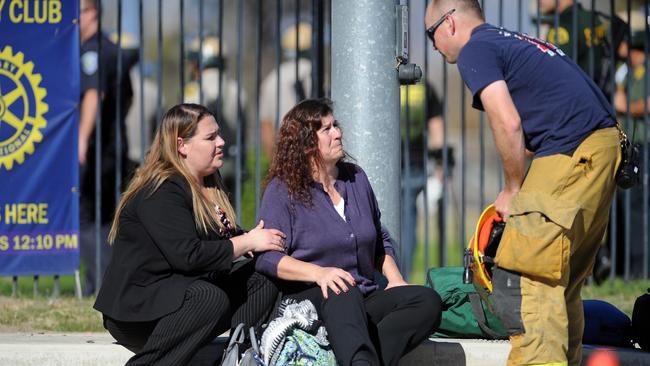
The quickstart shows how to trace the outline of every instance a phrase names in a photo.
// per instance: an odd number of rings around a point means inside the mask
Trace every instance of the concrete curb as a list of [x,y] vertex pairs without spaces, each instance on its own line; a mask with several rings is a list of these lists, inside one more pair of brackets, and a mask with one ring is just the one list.
[[68,366],[72,365],[87,366],[103,365],[107,366],[118,365],[124,365],[133,354],[123,347],[114,343],[114,339],[107,333],[6,333],[0,335],[0,365],[23,366]]
[[[107,333],[0,333],[0,365],[23,366],[93,366],[97,365],[108,366],[124,365],[133,354],[123,347],[114,343],[114,339]],[[437,338],[426,342],[405,356],[400,362],[400,366],[430,365],[459,366],[505,366],[510,347],[509,342],[468,339],[441,339]],[[650,354],[639,350],[619,348],[615,350],[620,361],[620,366],[637,366],[650,365]],[[587,364],[586,359],[599,347],[583,346],[583,365]],[[226,341],[226,337],[220,337],[210,352],[216,354]]]

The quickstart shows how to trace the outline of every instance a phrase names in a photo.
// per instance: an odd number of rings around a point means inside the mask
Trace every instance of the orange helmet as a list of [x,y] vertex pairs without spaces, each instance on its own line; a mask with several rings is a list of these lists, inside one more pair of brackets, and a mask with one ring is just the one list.
[[494,257],[499,244],[505,223],[493,205],[489,205],[482,213],[477,223],[475,233],[469,241],[467,254],[469,255],[469,260],[467,264],[471,270],[473,281],[477,287],[485,290],[489,294],[493,289],[491,280],[494,263]]

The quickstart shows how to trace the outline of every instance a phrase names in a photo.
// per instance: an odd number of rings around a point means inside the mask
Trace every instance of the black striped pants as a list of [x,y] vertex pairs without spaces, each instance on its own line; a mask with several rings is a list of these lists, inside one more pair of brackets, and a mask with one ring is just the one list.
[[275,303],[278,293],[276,286],[264,276],[253,271],[254,267],[252,263],[234,272],[221,282],[213,283],[203,280],[196,280],[187,288],[184,301],[179,309],[157,320],[146,322],[122,322],[104,316],[104,324],[116,341],[136,354],[125,364],[129,366],[142,365],[186,365],[198,351],[218,335],[242,322],[249,326],[261,326],[266,320]]

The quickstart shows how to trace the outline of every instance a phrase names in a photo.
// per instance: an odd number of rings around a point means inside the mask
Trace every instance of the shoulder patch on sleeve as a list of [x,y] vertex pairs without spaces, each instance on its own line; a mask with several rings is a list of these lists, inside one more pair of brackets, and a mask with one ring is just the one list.
[[93,75],[97,71],[98,65],[98,55],[96,51],[88,51],[83,54],[81,58],[81,67],[83,72],[87,75]]

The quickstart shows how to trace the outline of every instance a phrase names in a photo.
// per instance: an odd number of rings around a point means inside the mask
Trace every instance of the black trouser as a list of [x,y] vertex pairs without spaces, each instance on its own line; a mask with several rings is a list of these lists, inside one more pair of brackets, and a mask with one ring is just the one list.
[[338,295],[329,290],[327,299],[323,299],[320,286],[299,290],[294,287],[284,289],[285,296],[298,300],[308,299],[313,302],[328,332],[328,337],[337,359],[338,365],[396,365],[402,356],[414,348],[435,331],[441,321],[441,300],[439,295],[431,289],[421,286],[404,286],[383,290],[377,290],[365,296],[355,287]]
[[241,323],[251,326],[259,327],[265,322],[277,298],[277,287],[263,275],[254,272],[252,263],[235,272],[221,283],[213,283],[203,280],[197,280],[188,287],[183,303],[179,309],[157,320],[145,322],[122,322],[104,316],[104,325],[118,343],[136,353],[126,364],[130,366],[143,365],[186,365],[195,353],[224,331]]

